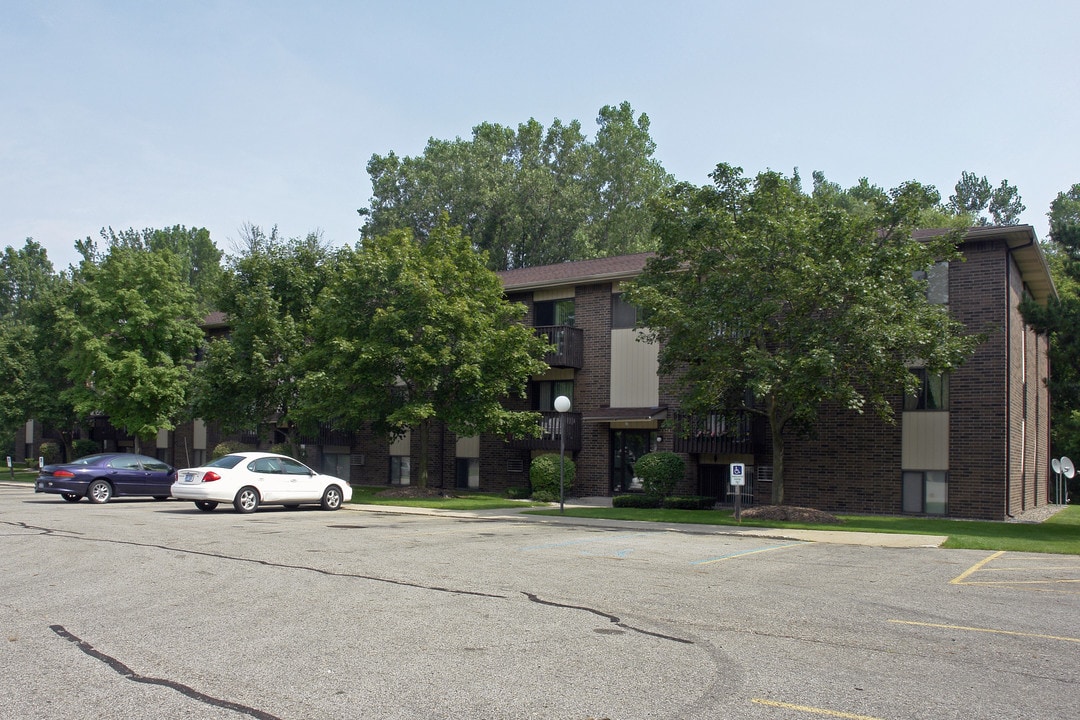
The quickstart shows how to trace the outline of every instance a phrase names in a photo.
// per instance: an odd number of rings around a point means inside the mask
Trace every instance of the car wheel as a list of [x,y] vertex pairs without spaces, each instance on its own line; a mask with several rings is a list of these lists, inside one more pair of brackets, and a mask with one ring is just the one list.
[[62,493],[61,495],[64,500],[70,502],[78,502],[82,496],[74,493]]
[[260,501],[259,493],[254,487],[248,486],[244,486],[236,495],[233,503],[235,510],[239,513],[251,513],[258,509]]
[[321,501],[321,506],[323,510],[336,510],[341,507],[343,499],[341,490],[335,484],[327,487],[323,494]]
[[88,486],[86,496],[91,503],[102,504],[109,502],[112,495],[112,489],[109,483],[103,480],[95,480]]
[[215,501],[194,501],[194,503],[198,509],[205,512],[209,512],[215,510],[219,503]]

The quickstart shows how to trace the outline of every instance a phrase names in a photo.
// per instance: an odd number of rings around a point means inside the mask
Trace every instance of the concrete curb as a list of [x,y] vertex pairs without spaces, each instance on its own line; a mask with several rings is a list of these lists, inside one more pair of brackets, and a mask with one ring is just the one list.
[[[770,528],[632,521],[565,516],[524,514],[524,510],[504,509],[488,511],[462,511],[396,506],[348,504],[342,507],[354,511],[402,515],[427,516],[476,520],[496,520],[524,522],[540,522],[588,527],[629,528],[644,530],[755,537],[795,541],[896,548],[937,548],[948,539],[944,536],[792,529],[774,529]],[[568,505],[565,507],[593,507],[590,505]]]

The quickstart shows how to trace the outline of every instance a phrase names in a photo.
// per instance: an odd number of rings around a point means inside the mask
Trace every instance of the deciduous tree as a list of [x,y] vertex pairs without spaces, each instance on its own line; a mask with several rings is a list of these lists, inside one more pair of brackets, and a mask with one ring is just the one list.
[[442,421],[451,433],[466,437],[486,432],[519,435],[535,434],[539,427],[536,413],[509,411],[502,402],[507,397],[523,396],[528,378],[547,369],[542,357],[549,346],[520,322],[526,308],[506,301],[498,276],[485,267],[485,257],[444,217],[420,244],[407,229],[372,238],[340,254],[337,271],[319,299],[303,383],[305,414],[312,418],[328,418],[351,428],[369,422],[390,437],[400,437],[410,429],[417,430],[420,450],[418,484],[426,487],[428,439],[432,423]]
[[651,249],[651,213],[646,200],[671,181],[655,157],[647,115],[635,116],[628,102],[618,106],[601,108],[595,141],[588,143],[577,120],[564,124],[556,119],[547,130],[533,118],[514,129],[486,122],[474,127],[471,140],[429,140],[422,156],[373,155],[367,166],[373,187],[370,206],[359,211],[366,219],[362,235],[370,238],[408,227],[420,242],[428,238],[443,212],[472,239],[476,248],[487,253],[490,268],[498,270]]
[[151,250],[116,243],[101,256],[86,255],[74,273],[72,286],[58,312],[57,331],[65,333],[59,360],[72,384],[62,395],[80,416],[103,412],[115,427],[124,428],[136,438],[136,447],[162,429],[172,429],[185,408],[195,350],[202,343],[201,316],[195,294],[171,249]]
[[956,256],[955,234],[924,242],[912,238],[912,232],[940,200],[935,190],[912,182],[888,192],[864,182],[847,192],[824,183],[815,194],[804,194],[796,179],[767,171],[750,180],[736,167],[718,165],[712,186],[678,185],[657,203],[659,251],[629,291],[630,300],[644,308],[649,339],[659,343],[661,371],[679,376],[684,407],[692,412],[746,412],[764,415],[772,432],[773,503],[784,501],[784,447],[788,436],[813,424],[823,403],[830,402],[857,413],[869,409],[891,418],[889,398],[915,385],[907,364],[920,359],[932,372],[945,371],[960,364],[976,344],[943,306],[927,303],[924,281],[913,278],[913,272]]
[[225,313],[229,329],[228,335],[211,341],[196,375],[193,409],[196,416],[219,424],[226,433],[265,427],[270,422],[285,430],[289,443],[296,444],[296,428],[291,415],[298,390],[299,362],[310,334],[311,313],[317,297],[327,280],[334,254],[318,233],[287,240],[280,238],[275,227],[268,236],[256,225],[245,226],[243,254],[231,258],[220,282],[218,309]]

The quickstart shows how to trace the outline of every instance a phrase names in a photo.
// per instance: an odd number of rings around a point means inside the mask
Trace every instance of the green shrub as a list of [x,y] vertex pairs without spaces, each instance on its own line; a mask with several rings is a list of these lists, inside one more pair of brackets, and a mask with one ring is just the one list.
[[52,442],[43,442],[39,447],[39,456],[44,459],[45,464],[52,464],[60,462],[61,458],[61,450],[59,444]]
[[74,441],[72,445],[73,453],[73,459],[83,457],[100,452],[99,444],[94,441],[87,439],[79,439]]
[[508,487],[505,494],[508,499],[528,499],[530,496],[530,492],[528,488],[518,487]]
[[[530,467],[530,480],[533,498],[538,500],[538,493],[546,493],[557,501],[560,495],[560,455],[547,454],[533,458]],[[575,476],[575,465],[571,459],[566,458],[564,467],[563,498],[570,496]],[[550,503],[553,500],[541,500]]]
[[685,476],[685,462],[681,456],[669,451],[661,451],[647,454],[638,459],[634,465],[634,474],[642,480],[643,489],[646,495],[666,497],[671,495],[679,481]]
[[630,494],[624,495],[614,496],[612,500],[613,507],[618,508],[660,508],[662,499],[658,496],[645,494]]
[[672,496],[665,498],[662,502],[662,507],[670,509],[695,510],[705,510],[712,509],[716,503],[716,498],[705,496]]
[[538,502],[546,502],[550,503],[559,502],[559,496],[557,492],[552,492],[548,490],[539,490],[532,493],[531,499]]
[[211,460],[219,458],[232,453],[247,451],[253,449],[249,445],[235,441],[224,441],[217,444],[213,449],[211,455]]

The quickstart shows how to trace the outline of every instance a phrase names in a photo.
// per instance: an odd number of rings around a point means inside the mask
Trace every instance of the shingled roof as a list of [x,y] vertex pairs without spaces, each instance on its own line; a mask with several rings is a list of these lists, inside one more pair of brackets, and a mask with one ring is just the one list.
[[521,268],[498,272],[506,292],[519,291],[590,282],[610,282],[633,278],[641,273],[646,263],[655,254],[650,252],[540,266]]

